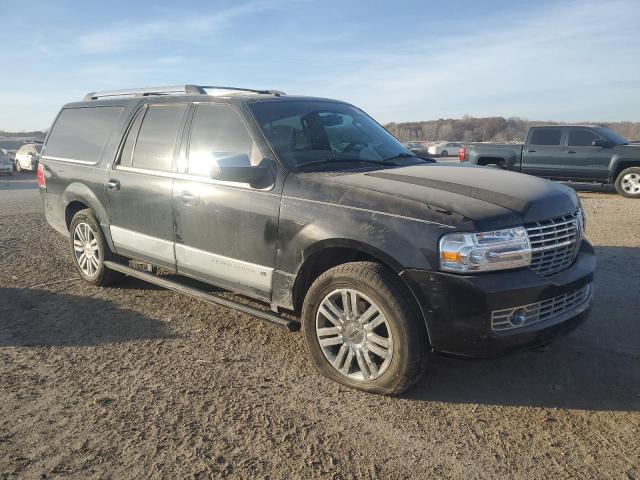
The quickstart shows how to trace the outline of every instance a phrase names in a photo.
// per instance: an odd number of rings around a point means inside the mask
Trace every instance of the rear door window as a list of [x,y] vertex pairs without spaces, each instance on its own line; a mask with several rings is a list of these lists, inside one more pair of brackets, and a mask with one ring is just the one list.
[[148,107],[137,136],[130,165],[135,168],[164,171],[173,171],[173,157],[179,130],[182,119],[186,109],[186,105],[182,104],[172,105],[153,105]]
[[105,146],[111,135],[119,117],[123,111],[123,107],[85,107],[63,109],[52,128],[46,146],[46,156],[67,160],[73,160],[94,163],[98,162]]
[[549,146],[560,146],[562,137],[562,128],[537,128],[534,129],[530,140],[530,144],[534,145]]
[[569,130],[569,146],[592,146],[593,140],[600,139],[600,136],[594,132],[588,129],[582,128],[573,128]]

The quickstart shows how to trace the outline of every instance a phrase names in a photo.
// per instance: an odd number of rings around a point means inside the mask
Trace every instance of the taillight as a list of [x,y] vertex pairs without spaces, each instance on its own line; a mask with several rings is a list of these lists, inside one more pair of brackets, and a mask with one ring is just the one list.
[[465,161],[466,153],[466,149],[463,147],[459,149],[459,153],[458,155],[461,162]]
[[43,166],[40,162],[37,167],[37,183],[39,188],[46,188],[46,183],[44,173],[44,168]]

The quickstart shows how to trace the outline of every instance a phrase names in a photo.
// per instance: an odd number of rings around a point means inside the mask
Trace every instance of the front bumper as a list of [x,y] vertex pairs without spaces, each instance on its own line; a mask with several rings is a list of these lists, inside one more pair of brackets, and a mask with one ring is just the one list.
[[420,270],[405,270],[401,275],[410,287],[419,303],[426,320],[431,346],[437,351],[472,357],[489,357],[546,344],[559,335],[575,328],[587,318],[592,303],[591,287],[585,301],[538,321],[518,327],[498,330],[492,324],[492,317],[512,308],[537,304],[548,305],[556,298],[575,298],[575,293],[592,284],[595,267],[595,256],[593,248],[587,241],[583,241],[573,265],[569,268],[550,277],[543,277],[528,268],[515,270],[474,275],[461,275]]

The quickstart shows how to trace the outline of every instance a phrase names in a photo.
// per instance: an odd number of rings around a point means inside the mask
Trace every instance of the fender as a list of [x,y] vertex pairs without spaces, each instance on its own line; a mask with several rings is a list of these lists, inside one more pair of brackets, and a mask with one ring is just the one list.
[[110,234],[109,223],[109,218],[103,204],[91,189],[84,184],[77,182],[73,182],[67,186],[61,196],[62,211],[66,213],[69,204],[75,201],[81,202],[90,207],[98,219],[109,246],[113,251],[113,242]]
[[609,177],[608,181],[611,183],[615,183],[618,173],[626,168],[635,167],[640,167],[640,156],[636,157],[629,157],[621,155],[621,153],[615,153],[612,157],[609,166]]

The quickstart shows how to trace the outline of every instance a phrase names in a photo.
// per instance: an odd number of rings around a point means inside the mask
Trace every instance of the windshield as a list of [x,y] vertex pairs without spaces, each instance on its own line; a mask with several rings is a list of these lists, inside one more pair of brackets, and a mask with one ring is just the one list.
[[607,128],[603,127],[599,127],[595,129],[602,135],[610,140],[617,145],[626,145],[630,142],[625,138],[619,135]]
[[269,142],[279,156],[290,168],[295,169],[302,165],[321,164],[324,168],[341,169],[352,167],[354,162],[373,164],[398,157],[411,156],[406,147],[368,116],[358,109],[348,104],[326,101],[302,101],[278,101],[257,102],[249,105]]

